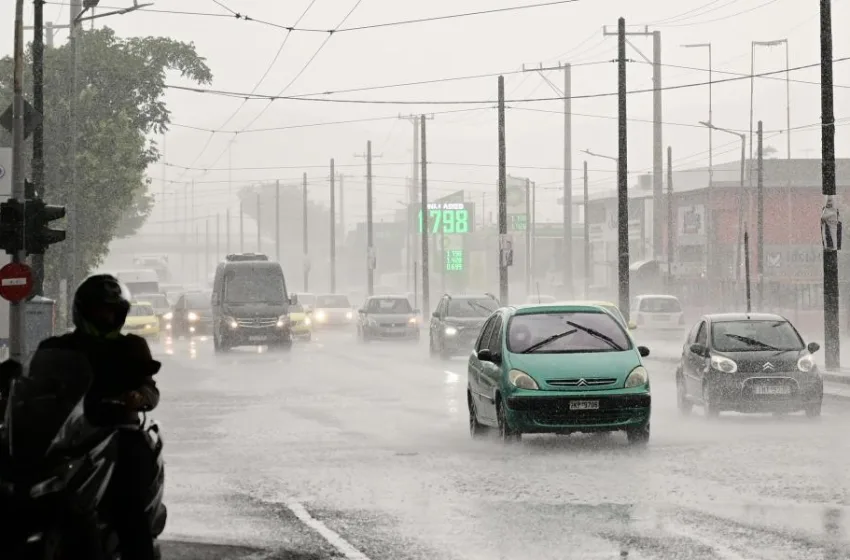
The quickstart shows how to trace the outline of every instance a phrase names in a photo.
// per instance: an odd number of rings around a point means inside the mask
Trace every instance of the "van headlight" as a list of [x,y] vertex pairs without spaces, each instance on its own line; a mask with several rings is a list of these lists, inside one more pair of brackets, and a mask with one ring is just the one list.
[[799,371],[808,373],[814,370],[816,365],[812,355],[807,354],[798,359],[797,366]]
[[711,368],[724,373],[735,373],[738,369],[737,363],[730,359],[722,356],[712,355],[710,360]]
[[508,379],[511,385],[520,389],[535,390],[539,390],[539,387],[536,381],[526,373],[520,370],[513,369],[509,372]]
[[631,371],[627,377],[625,383],[625,388],[632,388],[644,386],[648,383],[648,371],[642,366],[638,366]]
[[278,318],[276,325],[278,328],[282,328],[288,324],[289,322],[289,316],[287,315],[283,315]]
[[234,318],[230,317],[224,317],[223,319],[225,323],[228,327],[232,329],[236,329],[238,328],[238,324],[236,320]]

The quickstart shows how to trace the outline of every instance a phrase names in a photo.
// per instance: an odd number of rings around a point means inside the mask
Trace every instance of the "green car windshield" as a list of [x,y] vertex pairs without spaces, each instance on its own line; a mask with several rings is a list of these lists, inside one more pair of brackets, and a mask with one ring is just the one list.
[[613,352],[632,349],[631,341],[621,325],[607,313],[587,311],[566,311],[516,315],[508,322],[507,339],[508,350],[513,353],[568,353]]

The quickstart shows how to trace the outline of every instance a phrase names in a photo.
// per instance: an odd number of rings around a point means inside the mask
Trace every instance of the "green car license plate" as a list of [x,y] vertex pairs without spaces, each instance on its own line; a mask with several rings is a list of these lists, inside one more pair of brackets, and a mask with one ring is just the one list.
[[599,400],[576,400],[574,401],[570,401],[569,408],[571,410],[599,410]]

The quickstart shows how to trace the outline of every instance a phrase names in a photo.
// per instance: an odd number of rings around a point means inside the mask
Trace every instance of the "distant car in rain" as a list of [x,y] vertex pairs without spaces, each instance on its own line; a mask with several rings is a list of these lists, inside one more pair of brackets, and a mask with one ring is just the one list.
[[683,309],[678,298],[671,295],[638,295],[633,299],[630,311],[630,317],[638,328],[652,330],[682,330],[685,325]]
[[724,411],[789,413],[803,410],[812,419],[821,415],[823,395],[823,381],[812,355],[821,347],[815,342],[805,343],[793,325],[781,315],[762,313],[723,313],[703,316],[692,328],[686,339],[676,377],[678,407],[681,413],[689,415],[694,405],[702,406],[707,417],[715,417]]
[[357,328],[358,340],[365,342],[378,339],[395,339],[420,340],[420,329],[419,310],[413,308],[405,295],[380,295],[367,298],[363,306],[358,312],[358,321]]
[[149,301],[133,301],[122,329],[123,334],[134,334],[149,339],[158,340],[160,336],[160,324],[153,307]]
[[341,326],[352,326],[355,322],[355,313],[348,296],[343,294],[318,294],[316,298],[312,319],[314,328]]
[[179,297],[172,310],[171,323],[172,336],[177,337],[181,336],[185,337],[204,334],[208,335],[212,333],[213,318],[210,292],[192,291],[183,294]]
[[479,437],[495,427],[502,442],[518,441],[523,434],[625,431],[630,445],[645,445],[650,438],[651,397],[649,376],[641,360],[649,354],[649,349],[635,344],[621,323],[599,306],[556,303],[502,308],[489,317],[483,328],[468,363],[468,389],[469,429],[472,437]]
[[429,349],[431,356],[438,356],[443,359],[449,359],[456,355],[463,354],[468,355],[472,349],[486,319],[499,308],[499,301],[492,294],[445,294],[438,303],[430,319],[429,338]]
[[301,298],[305,294],[297,294],[297,303],[289,306],[289,314],[290,328],[293,338],[305,341],[311,340],[312,336],[312,312],[307,310],[301,302]]
[[137,296],[137,300],[149,302],[151,304],[158,319],[160,330],[164,331],[168,329],[168,325],[170,325],[172,316],[171,313],[171,305],[167,297],[161,293],[155,294],[142,294]]

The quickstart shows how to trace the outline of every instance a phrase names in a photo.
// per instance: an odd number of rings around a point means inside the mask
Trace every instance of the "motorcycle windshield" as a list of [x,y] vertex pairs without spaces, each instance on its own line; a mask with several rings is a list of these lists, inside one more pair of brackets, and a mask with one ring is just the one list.
[[37,462],[45,456],[52,442],[90,386],[92,375],[90,365],[84,355],[74,351],[49,349],[36,352],[26,374],[14,382],[7,407],[6,418],[9,437],[9,454],[17,465],[24,465]]

